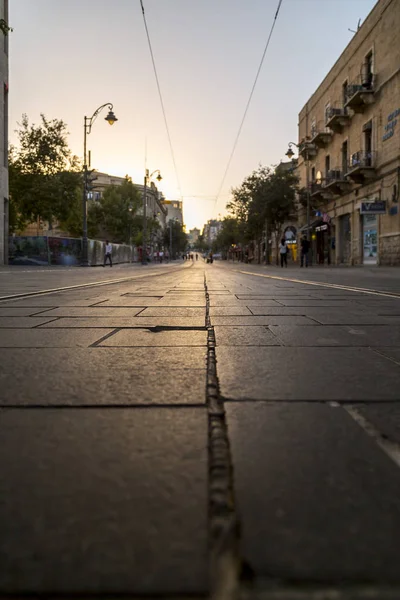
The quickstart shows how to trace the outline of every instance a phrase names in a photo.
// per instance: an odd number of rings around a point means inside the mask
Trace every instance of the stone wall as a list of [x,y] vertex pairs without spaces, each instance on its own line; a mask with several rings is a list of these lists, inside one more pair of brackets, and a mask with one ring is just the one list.
[[[45,265],[77,266],[81,263],[82,243],[82,239],[52,237],[42,236],[13,236],[9,238],[9,264],[16,265],[30,265],[34,266]],[[137,249],[133,246],[118,244],[112,244],[112,256],[113,264],[135,262],[139,259]],[[99,266],[103,264],[104,259],[105,243],[98,240],[89,240],[88,248],[89,262],[90,266]]]
[[386,266],[396,266],[400,265],[400,233],[397,234],[387,235],[379,238],[379,264]]

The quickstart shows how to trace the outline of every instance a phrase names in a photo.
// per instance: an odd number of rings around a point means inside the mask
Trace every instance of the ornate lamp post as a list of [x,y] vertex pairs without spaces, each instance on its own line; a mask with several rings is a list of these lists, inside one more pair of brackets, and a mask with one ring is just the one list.
[[87,194],[88,176],[87,153],[87,135],[91,134],[91,129],[99,113],[106,107],[108,108],[108,113],[105,119],[111,126],[118,120],[113,111],[113,106],[111,103],[107,103],[100,106],[93,114],[91,118],[84,116],[84,158],[83,173],[84,177],[83,186],[83,232],[82,255],[82,260],[81,264],[86,267],[89,266],[88,255],[88,242],[87,219]]
[[[305,149],[306,176],[306,191],[307,207],[306,211],[307,225],[307,239],[310,243],[310,200],[309,177],[309,161],[310,157],[307,149]],[[289,147],[285,155],[290,159],[292,159],[294,155],[292,148],[293,145],[299,148],[299,145],[293,142],[289,142]]]
[[143,208],[143,230],[142,253],[142,265],[147,265],[147,203],[147,187],[151,180],[152,176],[156,173],[158,173],[156,178],[159,183],[162,179],[162,177],[159,169],[155,170],[150,175],[148,169],[145,170],[144,183]]

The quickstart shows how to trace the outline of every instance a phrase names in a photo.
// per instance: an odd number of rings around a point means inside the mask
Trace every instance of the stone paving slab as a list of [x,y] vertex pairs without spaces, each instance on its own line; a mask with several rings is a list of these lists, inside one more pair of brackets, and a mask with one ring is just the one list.
[[270,332],[266,327],[258,326],[250,326],[246,327],[242,326],[217,326],[213,329],[215,330],[216,342],[217,346],[270,346],[281,345],[279,339]]
[[[54,320],[54,317],[45,318],[40,316],[36,317],[34,316],[30,317],[14,316],[15,317],[9,316],[11,317],[0,317],[0,329],[6,328],[9,329],[27,329],[37,327],[46,323],[48,323]],[[1,338],[0,340],[0,347],[1,345]]]
[[310,307],[335,307],[350,308],[354,309],[357,304],[348,300],[325,299],[321,300],[313,299],[305,299],[279,299],[279,303],[280,303],[284,306],[293,307],[297,306]]
[[41,315],[42,311],[46,311],[46,308],[42,309],[34,308],[24,308],[16,307],[15,309],[11,303],[6,303],[4,304],[0,304],[0,317],[24,317],[33,316],[37,314]]
[[128,328],[159,327],[166,327],[199,328],[205,326],[205,317],[144,317],[140,316],[136,317],[94,317],[78,318],[80,317],[66,318],[60,317],[40,327],[41,328]]
[[183,412],[171,409],[134,411],[130,409],[98,410],[3,410],[0,425],[3,452],[0,456],[0,520],[2,524],[0,540],[1,567],[0,572],[0,594],[64,594],[68,593],[183,594],[205,593],[208,587],[207,534],[207,417],[204,409],[188,409]]
[[155,307],[163,307],[167,306],[178,307],[205,307],[206,304],[204,294],[203,297],[196,300],[191,299],[188,297],[178,297],[178,298],[166,296],[161,299],[149,298],[142,298],[140,297],[136,298],[123,296],[118,298],[115,298],[102,302],[101,307],[116,307],[120,306],[125,307],[148,307],[146,306]]
[[179,317],[202,317],[204,322],[205,316],[205,307],[176,307],[166,306],[164,307],[149,307],[145,309],[140,313],[141,317],[172,317],[170,316]]
[[40,316],[51,317],[101,317],[133,317],[140,313],[144,310],[144,307],[103,307],[100,305],[93,307],[65,307],[42,309],[47,311],[40,314]]
[[399,363],[400,365],[400,348],[390,347],[377,347],[372,349],[376,350],[379,353],[384,355]]
[[327,313],[323,314],[311,313],[311,309],[307,311],[307,315],[316,320],[323,325],[354,325],[358,326],[367,325],[400,325],[400,316],[382,316],[370,314],[366,312],[361,312],[357,315],[352,314],[347,311],[340,315]]
[[236,325],[240,326],[265,325],[265,326],[272,325],[308,326],[319,325],[318,322],[310,318],[303,316],[275,316],[245,316],[241,317],[233,316],[211,316],[211,321],[212,325],[225,325],[232,326]]
[[195,330],[189,331],[157,331],[142,329],[125,329],[118,331],[98,345],[101,347],[108,347],[119,346],[123,347],[146,346],[150,346],[154,347],[161,346],[168,347],[181,346],[206,346],[207,342],[207,332]]
[[218,306],[210,306],[209,312],[211,316],[251,316],[252,314],[249,309],[245,306],[228,306],[224,307]]
[[355,405],[358,411],[386,438],[399,444],[400,444],[400,402],[396,403],[374,404],[376,403]]
[[58,405],[96,405],[122,405],[131,406],[147,404],[205,404],[206,370],[206,352],[201,348],[191,348],[189,353],[187,348],[174,348],[174,353],[168,348],[92,348],[86,349],[49,348],[45,349],[9,349],[0,351],[0,381],[1,385],[0,406]]
[[3,329],[0,338],[0,348],[43,348],[48,347],[57,348],[88,347],[113,331],[113,329],[103,329],[100,331],[97,329],[86,329],[82,330],[65,330],[61,335],[57,330],[41,329]]
[[0,304],[0,306],[7,306],[31,308],[52,308],[60,306],[69,307],[77,306],[78,307],[89,307],[96,303],[105,299],[104,296],[99,299],[92,298],[88,299],[80,298],[73,299],[59,298],[55,298],[52,294],[44,296],[35,296],[18,299],[11,301],[4,302],[4,304]]
[[271,315],[284,316],[299,315],[308,316],[314,318],[324,317],[329,318],[344,318],[351,317],[358,318],[377,317],[376,313],[368,309],[363,309],[359,307],[343,310],[342,308],[324,307],[286,307],[282,306],[276,307],[271,307],[255,306],[251,305],[249,309],[253,315]]
[[383,325],[377,326],[371,325],[350,327],[352,326],[328,326],[304,327],[280,325],[274,325],[270,328],[276,336],[286,345],[291,346],[333,346],[337,345],[346,346],[371,346],[375,345],[396,346],[400,346],[400,326],[391,325],[393,326]]
[[225,398],[236,399],[250,398],[260,400],[287,400],[334,401],[398,400],[400,385],[400,367],[393,362],[367,348],[321,348],[267,347],[261,348],[247,347],[218,347],[216,352],[221,393]]
[[242,554],[257,575],[271,579],[318,582],[400,582],[400,573],[398,567],[398,540],[400,536],[400,470],[342,409],[321,405],[300,404],[296,405],[259,403],[241,404],[227,404],[227,420],[232,449],[236,498],[241,521]]

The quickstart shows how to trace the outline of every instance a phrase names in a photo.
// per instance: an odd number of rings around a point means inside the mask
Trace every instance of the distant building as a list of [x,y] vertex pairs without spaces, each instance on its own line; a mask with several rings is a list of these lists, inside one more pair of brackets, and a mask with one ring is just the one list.
[[172,221],[178,221],[183,227],[183,202],[180,200],[163,200],[163,204],[166,208],[168,212],[167,217],[167,222],[172,219]]
[[[0,79],[1,83],[0,98],[0,264],[6,264],[8,261],[8,240],[9,218],[9,209],[8,172],[8,36],[0,32],[0,38],[2,38],[2,43],[0,49]],[[0,19],[3,19],[8,25],[8,0],[4,0],[0,5]]]
[[[148,218],[153,218],[157,219],[161,227],[165,229],[167,212],[163,204],[163,198],[162,194],[157,188],[152,181],[151,185],[147,186],[146,197],[146,214]],[[104,192],[108,187],[113,185],[116,186],[122,185],[126,178],[124,177],[115,176],[100,172],[95,172],[94,174],[97,178],[93,183],[93,190],[88,193],[88,200],[100,200]],[[142,198],[142,204],[136,214],[143,214],[144,185],[134,183]]]
[[301,110],[299,116],[299,162],[297,170],[304,193],[299,218],[302,234],[308,231],[306,207],[307,191],[310,195],[310,234],[313,258],[321,263],[400,265],[400,68],[400,0],[379,0],[332,68]]
[[210,220],[203,226],[203,238],[206,243],[211,247],[213,241],[217,238],[218,234],[221,230],[223,225],[222,221],[218,220]]
[[200,230],[198,228],[194,228],[190,230],[189,231],[188,237],[189,245],[193,247],[196,245],[200,234]]

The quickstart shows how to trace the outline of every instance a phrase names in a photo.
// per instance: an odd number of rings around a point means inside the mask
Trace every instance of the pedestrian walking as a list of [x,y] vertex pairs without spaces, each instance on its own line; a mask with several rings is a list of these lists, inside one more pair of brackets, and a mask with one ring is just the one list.
[[301,267],[303,267],[305,261],[305,266],[308,267],[309,263],[309,253],[310,243],[306,236],[303,236],[303,237],[301,241]]
[[164,255],[164,252],[162,250],[159,252],[160,264],[163,262]]
[[282,237],[281,242],[279,245],[280,259],[281,269],[285,265],[286,269],[287,267],[287,254],[288,248],[287,250],[286,240]]
[[112,267],[112,245],[107,239],[106,242],[105,251],[103,267],[107,266],[106,265],[108,259],[110,263],[110,267]]
[[198,261],[198,253],[196,253],[196,261]]

